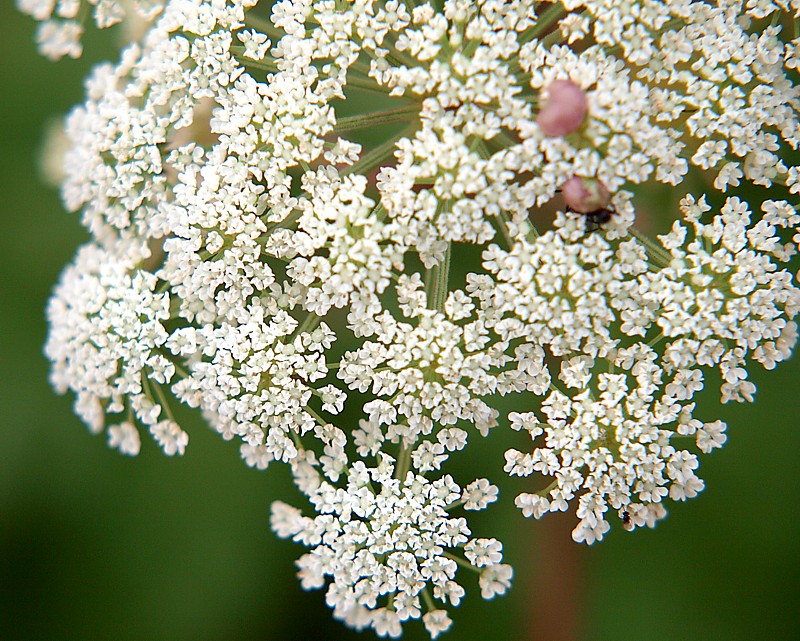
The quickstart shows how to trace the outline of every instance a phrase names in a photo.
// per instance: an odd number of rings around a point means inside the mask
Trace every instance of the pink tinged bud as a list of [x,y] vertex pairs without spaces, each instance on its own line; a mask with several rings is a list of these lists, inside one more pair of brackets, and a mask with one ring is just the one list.
[[552,137],[564,136],[576,132],[580,127],[586,116],[588,108],[586,95],[580,87],[570,80],[555,80],[540,93],[540,109],[537,119],[537,124],[545,136]]
[[562,185],[561,189],[566,205],[573,211],[583,214],[588,214],[608,208],[610,202],[610,195],[604,184],[596,179],[573,176]]

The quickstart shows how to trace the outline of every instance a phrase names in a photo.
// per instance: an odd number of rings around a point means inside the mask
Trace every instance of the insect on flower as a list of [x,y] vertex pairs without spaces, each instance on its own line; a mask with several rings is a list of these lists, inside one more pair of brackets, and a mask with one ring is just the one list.
[[615,212],[610,207],[610,194],[604,184],[596,179],[573,176],[562,185],[561,190],[568,211],[584,214],[586,222],[586,231],[591,233],[610,221]]
[[624,510],[621,515],[621,519],[624,530],[631,531],[634,529],[634,524],[633,524],[630,512],[628,510]]
[[611,209],[607,208],[601,208],[591,212],[585,213],[586,227],[586,232],[592,232],[596,231],[611,220],[615,212]]

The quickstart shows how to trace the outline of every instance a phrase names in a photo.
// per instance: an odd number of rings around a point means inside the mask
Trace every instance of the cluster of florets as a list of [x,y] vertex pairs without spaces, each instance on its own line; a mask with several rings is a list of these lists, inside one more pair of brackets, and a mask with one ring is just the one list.
[[133,424],[134,419],[149,430],[167,455],[182,454],[189,438],[173,420],[162,418],[165,408],[163,387],[168,387],[176,373],[175,364],[160,351],[170,336],[162,324],[170,318],[170,293],[154,291],[158,280],[153,274],[133,267],[146,254],[146,248],[127,244],[128,260],[90,243],[79,251],[74,264],[65,271],[47,310],[50,318],[60,320],[52,328],[45,347],[46,356],[57,366],[52,373],[53,385],[62,393],[71,388],[76,394],[75,411],[94,433],[102,432],[106,425],[106,415],[124,414],[127,420],[108,428],[109,444],[127,455],[137,455],[140,448],[139,435]]
[[484,479],[478,479],[462,490],[448,474],[433,481],[409,470],[404,478],[396,476],[395,460],[384,454],[379,454],[377,467],[369,468],[361,461],[355,461],[349,468],[345,487],[339,487],[318,476],[309,458],[294,463],[299,483],[319,516],[308,518],[299,510],[277,500],[272,507],[272,527],[280,537],[290,537],[313,549],[298,560],[299,576],[304,589],[322,588],[328,576],[331,580],[326,599],[337,618],[358,629],[371,627],[381,636],[400,637],[402,622],[422,617],[426,629],[434,639],[452,625],[448,615],[436,602],[458,606],[466,591],[455,579],[459,563],[474,567],[478,573],[482,597],[489,599],[504,592],[510,587],[511,567],[502,563],[502,544],[495,539],[472,538],[465,518],[451,516],[450,511],[461,506],[466,510],[481,510],[497,498],[497,489]]
[[[397,637],[403,622],[420,618],[434,638],[451,625],[443,605],[458,605],[464,592],[456,567],[476,572],[485,599],[505,591],[512,577],[496,538],[473,538],[465,517],[451,511],[484,509],[498,494],[486,478],[460,488],[446,472],[449,459],[475,439],[510,427],[532,438],[504,455],[507,474],[543,478],[515,500],[525,517],[576,508],[576,541],[602,540],[614,510],[626,529],[652,525],[666,514],[665,498],[682,501],[702,491],[698,455],[725,444],[725,424],[701,419],[696,397],[709,370],[719,371],[721,401],[753,401],[755,389],[747,374],[754,363],[769,369],[789,357],[796,343],[800,294],[790,262],[800,243],[800,218],[788,197],[800,190],[800,169],[787,165],[785,150],[800,145],[800,94],[793,83],[799,65],[796,2],[620,2],[500,0],[430,2],[297,0],[17,0],[21,9],[41,21],[38,42],[49,57],[80,54],[81,21],[91,12],[100,28],[123,21],[128,42],[117,64],[98,65],[87,82],[87,100],[66,119],[63,198],[94,237],[64,274],[48,308],[51,330],[46,349],[57,390],[75,393],[77,414],[124,454],[137,455],[145,427],[168,455],[183,454],[189,436],[172,420],[171,402],[196,407],[225,439],[238,438],[245,463],[262,470],[277,461],[288,464],[318,516],[309,517],[281,502],[273,505],[274,530],[312,548],[298,563],[305,588],[328,587],[328,603],[347,624]],[[636,231],[637,186],[655,181],[674,187],[681,214],[668,233],[652,241]],[[714,208],[678,187],[691,173],[695,185],[704,174],[718,194],[743,185],[772,191],[752,207],[736,194]]]
[[37,30],[36,39],[41,53],[52,60],[57,60],[65,56],[79,58],[84,50],[81,43],[87,13],[91,10],[94,21],[99,28],[107,28],[123,22],[129,30],[135,30],[139,23],[146,23],[154,18],[162,9],[167,0],[15,0],[18,8],[41,22]]
[[[604,515],[610,508],[617,510],[628,530],[666,515],[661,499],[686,500],[704,487],[693,471],[700,465],[683,437],[693,437],[696,447],[704,453],[725,443],[724,423],[705,423],[693,418],[695,394],[704,388],[704,369],[719,368],[722,401],[752,401],[756,386],[746,378],[750,360],[770,369],[789,356],[797,338],[796,324],[789,320],[800,312],[800,292],[791,273],[779,266],[796,252],[796,241],[781,242],[781,232],[797,228],[800,217],[787,202],[764,201],[762,220],[751,226],[751,212],[739,198],[729,198],[719,214],[706,225],[698,221],[709,206],[688,196],[680,204],[685,218],[650,251],[663,264],[659,270],[647,263],[648,247],[634,238],[612,244],[598,234],[576,236],[569,222],[507,252],[494,245],[484,253],[484,266],[496,279],[484,286],[503,293],[502,303],[495,306],[495,321],[523,324],[560,363],[554,388],[541,405],[544,423],[532,412],[510,414],[511,428],[526,431],[539,446],[530,453],[508,450],[505,471],[521,477],[536,473],[554,477],[553,483],[537,494],[523,493],[516,500],[526,517],[566,510],[570,501],[578,498],[579,524],[573,533],[575,540],[593,542],[610,529]],[[687,225],[691,225],[693,238],[689,241]]]

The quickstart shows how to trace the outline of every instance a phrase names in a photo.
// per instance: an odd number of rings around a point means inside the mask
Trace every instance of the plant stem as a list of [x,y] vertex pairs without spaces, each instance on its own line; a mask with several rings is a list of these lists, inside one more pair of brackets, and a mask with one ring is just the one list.
[[358,173],[368,173],[375,168],[392,155],[397,142],[416,126],[405,128],[403,131],[390,138],[364,155],[355,163],[342,172],[343,175]]
[[419,109],[418,105],[413,105],[377,112],[366,113],[337,119],[335,130],[338,133],[354,130],[399,123],[408,122],[410,116],[415,116],[419,114]]
[[566,10],[560,2],[554,3],[543,12],[536,21],[535,25],[525,32],[520,39],[520,43],[528,42],[544,34],[557,22],[566,14]]

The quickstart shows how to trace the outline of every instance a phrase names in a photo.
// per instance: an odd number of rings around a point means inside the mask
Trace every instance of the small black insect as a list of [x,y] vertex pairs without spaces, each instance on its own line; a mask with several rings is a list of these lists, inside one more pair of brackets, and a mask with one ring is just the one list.
[[614,214],[613,210],[605,208],[602,208],[585,214],[586,224],[586,232],[594,232],[601,228],[602,226],[610,221]]
[[578,212],[571,208],[567,207],[567,211],[575,213],[579,213],[583,215],[585,220],[585,228],[587,233],[591,233],[596,231],[611,220],[615,213],[612,209],[606,208],[602,208],[589,212]]
[[633,524],[631,516],[629,511],[624,510],[621,515],[621,519],[624,529],[629,531],[633,529]]

